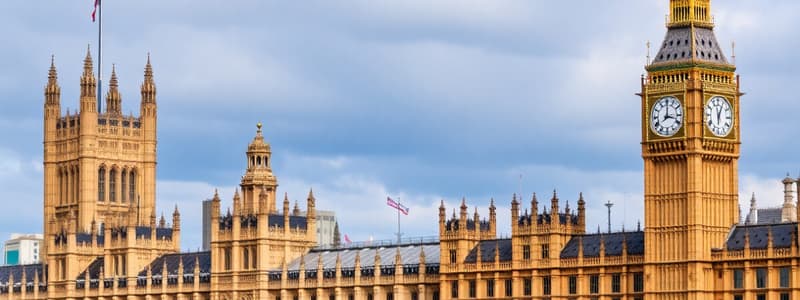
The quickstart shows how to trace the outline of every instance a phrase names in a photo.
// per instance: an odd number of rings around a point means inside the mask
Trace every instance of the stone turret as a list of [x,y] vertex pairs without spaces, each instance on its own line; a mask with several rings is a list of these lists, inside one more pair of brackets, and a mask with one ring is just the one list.
[[115,65],[112,65],[112,70],[111,77],[109,83],[109,89],[106,96],[106,113],[111,116],[121,116],[122,112],[121,108],[122,104],[121,101],[122,101],[120,93],[118,87],[118,80],[115,69]]
[[794,188],[795,180],[787,174],[786,178],[782,182],[784,185],[784,201],[782,206],[781,215],[781,222],[797,222],[797,208],[794,201]]

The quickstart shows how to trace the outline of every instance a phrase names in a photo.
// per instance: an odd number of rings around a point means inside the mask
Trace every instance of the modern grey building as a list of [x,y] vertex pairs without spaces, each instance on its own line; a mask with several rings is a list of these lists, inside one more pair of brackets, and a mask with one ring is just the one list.
[[202,204],[202,250],[206,251],[210,250],[211,234],[211,224],[210,224],[212,217],[212,211],[211,206],[213,201],[209,199],[203,201]]

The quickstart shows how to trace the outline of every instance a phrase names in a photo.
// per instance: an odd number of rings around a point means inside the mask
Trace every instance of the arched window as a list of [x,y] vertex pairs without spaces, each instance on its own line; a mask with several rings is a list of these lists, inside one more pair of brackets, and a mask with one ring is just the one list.
[[110,202],[115,202],[117,201],[116,197],[117,193],[116,194],[117,184],[117,170],[112,168],[109,174],[109,198]]
[[249,267],[249,252],[247,247],[243,248],[243,269],[248,269]]
[[231,270],[231,261],[232,263],[231,254],[231,249],[229,248],[224,248],[223,252],[224,270]]
[[261,157],[259,156],[257,156],[256,160],[256,164],[257,166],[261,166]]
[[255,165],[255,158],[251,156],[250,158],[250,162],[249,167],[254,167]]
[[79,201],[80,193],[80,171],[78,166],[75,166],[74,169],[73,174],[74,178],[73,183],[74,181],[73,192],[73,202],[76,203]]
[[101,167],[98,172],[98,201],[101,202],[105,200],[105,180],[106,172],[104,167]]
[[129,181],[129,197],[130,201],[137,201],[136,196],[135,198],[136,192],[136,172],[135,170],[131,170],[129,174],[128,183]]
[[126,183],[127,171],[123,169],[121,173],[120,180],[120,184],[121,190],[120,194],[121,202],[126,202],[127,198],[127,192],[126,194],[127,188]]
[[59,185],[58,183],[59,191],[59,204],[64,204],[66,191],[66,186],[65,178],[63,170],[59,170],[58,175],[58,179]]
[[257,265],[257,252],[255,248],[254,247],[251,251],[252,256],[251,263],[251,269],[256,269]]

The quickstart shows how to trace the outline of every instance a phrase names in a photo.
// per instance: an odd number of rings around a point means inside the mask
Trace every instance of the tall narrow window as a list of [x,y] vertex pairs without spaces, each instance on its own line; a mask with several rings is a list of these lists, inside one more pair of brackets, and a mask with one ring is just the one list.
[[767,287],[768,279],[768,272],[767,268],[760,268],[756,269],[756,288],[765,288]]
[[59,204],[64,204],[65,187],[63,172],[59,170],[58,177],[58,185],[59,191],[58,189],[59,195]]
[[256,269],[257,265],[257,257],[258,251],[257,253],[256,248],[252,248],[254,249],[251,249],[251,253],[252,257],[251,262],[251,269]]
[[544,259],[546,259],[550,257],[549,254],[549,244],[543,244],[542,246],[541,244],[542,256],[540,256]]
[[450,257],[450,263],[453,264],[457,263],[457,251],[455,250],[451,250],[449,251]]
[[733,285],[735,289],[741,289],[743,288],[743,284],[744,270],[742,269],[734,269],[733,272]]
[[542,285],[543,289],[543,294],[546,295],[550,295],[551,293],[551,280],[550,276],[547,276],[543,277]]
[[224,259],[224,270],[231,270],[231,249],[229,248],[224,248],[224,255],[223,253]]
[[528,245],[523,245],[522,252],[523,260],[530,260],[531,257],[530,252],[530,246]]
[[577,276],[573,275],[574,276],[569,276],[568,283],[569,294],[577,294]]
[[590,278],[590,293],[593,294],[598,294],[599,292],[599,275],[591,275]]
[[638,272],[640,273],[634,273],[633,275],[633,279],[634,283],[633,284],[633,288],[634,292],[643,292],[644,290],[644,277],[642,272]]
[[494,297],[494,287],[495,283],[494,279],[488,279],[486,282],[486,296],[489,297]]
[[470,280],[468,284],[469,288],[469,297],[471,298],[475,298],[477,295],[476,281],[474,280]]
[[458,298],[458,281],[452,281],[451,284],[451,298]]
[[510,279],[506,279],[504,284],[505,286],[505,296],[507,297],[511,297],[513,294],[513,281]]
[[611,285],[612,293],[620,293],[621,291],[621,274],[613,274],[612,277],[612,281]]
[[532,279],[530,278],[525,278],[523,281],[523,292],[525,296],[530,296],[532,293]]
[[73,203],[77,203],[79,201],[80,181],[79,177],[80,179],[79,168],[75,166],[72,172],[73,179],[72,196],[72,201]]
[[780,270],[780,287],[782,288],[786,288],[790,287],[790,273],[791,271],[790,267],[781,267]]
[[139,200],[135,197],[136,193],[136,172],[135,170],[131,170],[129,174],[129,197],[130,201],[136,201]]
[[109,198],[110,202],[116,202],[116,196],[117,180],[116,182],[117,173],[116,169],[112,168],[109,174]]
[[105,178],[106,174],[105,169],[104,167],[101,167],[98,172],[98,201],[102,201],[101,202],[105,200]]
[[124,170],[121,173],[120,180],[120,184],[121,190],[120,194],[121,202],[126,202],[127,200],[127,192],[126,194],[127,188],[126,184],[127,182],[127,172],[128,171]]
[[246,248],[243,248],[243,269],[248,269],[249,267],[249,259],[250,257],[248,248],[244,247]]

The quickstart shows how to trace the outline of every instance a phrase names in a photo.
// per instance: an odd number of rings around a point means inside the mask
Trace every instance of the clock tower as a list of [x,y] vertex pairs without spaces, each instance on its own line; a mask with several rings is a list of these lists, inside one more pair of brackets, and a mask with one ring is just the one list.
[[642,154],[644,162],[645,232],[646,253],[645,257],[646,299],[711,299],[713,295],[714,277],[711,264],[711,248],[721,248],[732,225],[738,223],[738,160],[740,153],[739,105],[740,101],[739,82],[735,66],[727,60],[715,36],[710,0],[670,0],[670,10],[666,35],[656,56],[646,67],[647,76],[642,79]]

